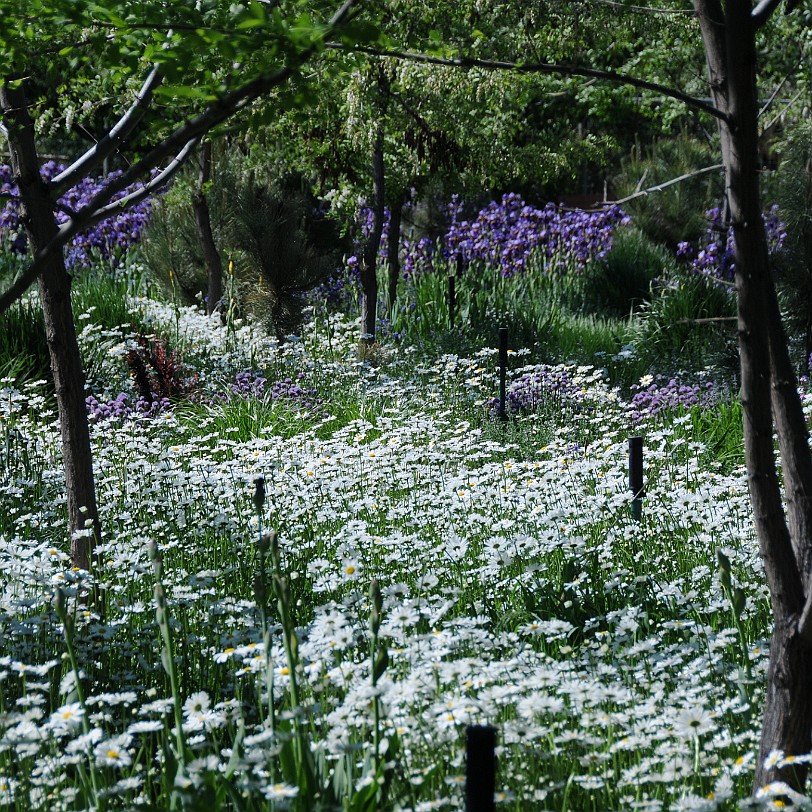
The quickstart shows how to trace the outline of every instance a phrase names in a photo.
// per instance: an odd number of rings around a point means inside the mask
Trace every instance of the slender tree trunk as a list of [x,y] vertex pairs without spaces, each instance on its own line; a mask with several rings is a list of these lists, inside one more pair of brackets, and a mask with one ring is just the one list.
[[391,206],[388,237],[388,296],[387,301],[390,318],[393,317],[396,300],[397,290],[401,270],[400,257],[400,237],[402,218],[402,213],[407,197],[405,192],[401,192]]
[[[71,541],[71,558],[74,566],[87,570],[91,567],[94,543],[100,536],[88,422],[85,401],[85,379],[77,339],[70,296],[71,279],[66,270],[63,253],[55,253],[47,260],[38,278],[39,292],[44,314],[47,341],[58,407]],[[23,89],[0,85],[0,108],[8,130],[12,167],[21,198],[23,219],[32,251],[35,256],[57,233],[53,204],[47,186],[41,177],[33,124],[27,110],[27,103]]]
[[207,271],[207,314],[211,315],[221,302],[223,295],[223,282],[222,261],[213,236],[208,202],[206,196],[206,187],[211,178],[212,160],[212,144],[207,139],[202,146],[200,156],[200,170],[197,187],[193,199],[193,207],[197,230],[203,252],[204,260]]
[[379,66],[378,88],[379,92],[379,116],[373,145],[372,162],[373,188],[373,227],[363,251],[361,274],[362,291],[361,300],[362,341],[367,344],[374,344],[376,329],[378,288],[377,273],[377,261],[383,229],[385,213],[385,185],[384,144],[385,122],[388,104],[389,82],[383,67]]
[[[720,127],[723,159],[726,170],[726,192],[734,238],[746,465],[757,533],[770,593],[775,624],[771,644],[763,727],[755,778],[755,790],[776,779],[802,790],[807,776],[806,764],[779,768],[764,765],[766,757],[775,749],[791,756],[812,751],[812,648],[805,608],[812,564],[812,464],[806,427],[769,265],[767,241],[762,218],[759,179],[755,30],[749,0],[727,0],[723,11],[719,0],[694,0],[705,44],[714,102],[729,118]],[[782,498],[772,439],[773,424],[777,432],[782,461],[786,510]]]

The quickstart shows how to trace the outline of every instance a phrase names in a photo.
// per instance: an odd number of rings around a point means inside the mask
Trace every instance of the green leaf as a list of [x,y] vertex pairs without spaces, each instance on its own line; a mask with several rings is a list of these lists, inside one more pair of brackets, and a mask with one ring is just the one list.
[[186,85],[163,85],[155,89],[155,94],[166,97],[183,98],[198,99],[208,101],[212,101],[217,98],[208,88],[202,87],[194,87]]

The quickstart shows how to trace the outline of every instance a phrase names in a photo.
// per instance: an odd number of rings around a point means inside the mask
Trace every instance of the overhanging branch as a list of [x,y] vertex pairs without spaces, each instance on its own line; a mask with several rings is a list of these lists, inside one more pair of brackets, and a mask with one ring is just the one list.
[[188,158],[199,139],[194,139],[185,145],[169,165],[140,189],[105,207],[93,209],[89,206],[84,207],[70,219],[61,225],[57,233],[36,256],[30,265],[0,297],[0,313],[2,313],[24,294],[37,278],[44,264],[50,256],[63,248],[66,243],[81,231],[129,208],[155,192],[166,184]]
[[138,93],[132,105],[102,139],[62,172],[52,179],[51,184],[52,193],[55,198],[77,183],[79,179],[97,167],[121,145],[142,118],[151,101],[154,90],[163,79],[157,64],[151,71]]
[[146,184],[129,194],[97,210],[89,215],[88,221],[84,223],[82,227],[90,226],[137,204],[166,185],[186,161],[192,151],[200,141],[200,136],[189,141],[167,167],[155,176]]
[[635,199],[646,196],[653,192],[657,192],[690,179],[712,172],[724,169],[724,164],[717,164],[686,173],[663,183],[655,185],[639,191],[620,199],[603,203],[599,208],[604,208],[610,206],[621,205]]
[[[323,44],[322,39],[348,20],[361,0],[346,0],[331,18],[321,38],[299,53],[291,63],[276,71],[263,74],[212,103],[204,112],[177,127],[174,132],[148,152],[143,158],[117,178],[107,184],[72,218],[61,226],[52,240],[40,251],[26,270],[0,297],[0,314],[9,308],[35,281],[48,257],[60,249],[81,230],[110,215],[125,210],[146,197],[148,193],[134,192],[109,206],[114,196],[143,177],[168,158],[175,156],[164,171],[145,185],[152,193],[158,188],[156,184],[157,177],[162,177],[165,183],[189,155],[192,148],[203,135],[247,106],[260,96],[285,82]],[[145,85],[152,81],[154,87],[159,80],[158,74],[150,74]]]
[[750,15],[752,21],[755,27],[759,28],[765,24],[780,4],[781,0],[761,0],[753,9]]
[[462,69],[479,68],[485,70],[496,70],[564,76],[581,76],[634,87],[655,92],[677,100],[689,107],[706,113],[726,123],[730,123],[729,116],[713,105],[679,90],[624,74],[578,66],[547,63],[527,63],[477,59],[463,56],[453,58],[439,57],[417,53],[374,48],[363,46],[346,46],[341,43],[329,43],[325,46],[330,49],[365,53],[374,56],[396,59],[421,64],[431,64]]

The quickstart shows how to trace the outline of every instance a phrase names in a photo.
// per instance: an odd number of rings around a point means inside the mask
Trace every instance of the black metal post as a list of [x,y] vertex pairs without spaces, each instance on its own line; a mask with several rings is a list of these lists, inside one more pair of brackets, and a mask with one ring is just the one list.
[[466,812],[495,812],[495,774],[496,762],[495,758],[496,728],[488,726],[468,726],[466,730]]
[[464,267],[464,260],[461,252],[457,254],[456,263],[456,276],[461,277],[463,273]]
[[643,473],[643,437],[629,437],[629,488],[633,494],[632,507],[632,516],[634,520],[639,522],[642,517],[642,500],[645,494],[644,490]]
[[499,373],[500,377],[499,382],[499,419],[503,421],[507,421],[506,402],[506,376],[508,349],[508,331],[505,326],[499,329]]
[[448,297],[449,319],[451,328],[454,328],[456,304],[456,277],[453,275],[448,275]]

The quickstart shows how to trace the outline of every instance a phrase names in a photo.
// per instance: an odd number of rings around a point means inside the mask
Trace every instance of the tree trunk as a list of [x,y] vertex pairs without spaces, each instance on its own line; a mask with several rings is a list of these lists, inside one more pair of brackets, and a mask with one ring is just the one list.
[[386,113],[388,105],[389,82],[383,67],[379,66],[378,86],[379,94],[379,117],[373,145],[372,164],[373,186],[373,221],[372,230],[363,251],[361,274],[362,293],[361,298],[362,341],[367,344],[374,344],[376,329],[378,285],[377,278],[377,260],[382,235],[385,213],[384,139]]
[[[755,790],[777,779],[800,791],[806,782],[807,765],[783,767],[765,766],[765,758],[776,749],[788,755],[802,755],[812,750],[812,649],[805,609],[812,555],[812,465],[806,427],[769,265],[767,241],[762,219],[759,174],[755,32],[750,0],[727,0],[724,12],[718,0],[694,0],[702,32],[715,104],[728,117],[720,128],[727,197],[734,240],[746,464],[752,505],[762,558],[770,591],[775,625],[771,644],[763,727],[755,778]],[[773,422],[778,434],[783,471],[786,512],[782,500],[772,437]]]
[[402,211],[407,199],[406,192],[401,192],[391,206],[388,237],[388,249],[387,253],[388,259],[388,311],[391,319],[394,315],[394,310],[396,301],[397,289],[401,271],[400,256],[400,237],[402,217]]
[[212,163],[212,148],[211,141],[206,140],[202,146],[200,157],[200,170],[197,187],[193,199],[193,207],[198,236],[200,240],[207,272],[207,303],[206,308],[207,314],[211,315],[220,304],[223,296],[223,282],[222,261],[213,236],[210,217],[210,212],[206,195],[206,185],[210,182]]
[[[71,281],[61,252],[51,255],[43,267],[38,281],[59,415],[73,566],[87,570],[91,568],[94,543],[100,536],[88,422],[85,401],[85,379],[77,339],[70,296]],[[22,217],[34,256],[58,233],[53,204],[47,187],[40,174],[33,123],[28,113],[25,95],[21,88],[12,88],[7,84],[0,87],[0,108],[9,133],[11,163],[22,204]]]

